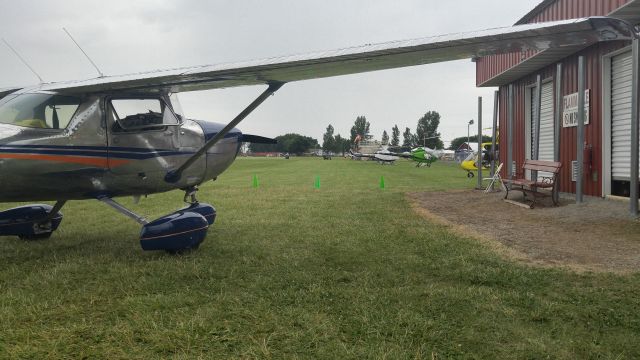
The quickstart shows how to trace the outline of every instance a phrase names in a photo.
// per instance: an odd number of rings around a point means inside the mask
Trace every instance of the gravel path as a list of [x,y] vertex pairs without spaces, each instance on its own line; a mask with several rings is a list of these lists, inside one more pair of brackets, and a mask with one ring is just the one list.
[[[426,217],[449,225],[456,231],[498,243],[496,249],[501,248],[503,253],[524,261],[549,266],[562,266],[581,271],[606,271],[622,273],[636,272],[640,268],[640,221],[631,219],[628,215],[628,203],[594,198],[589,198],[583,205],[576,205],[571,199],[562,199],[560,207],[552,207],[549,199],[543,199],[535,209],[527,209],[502,201],[503,193],[485,194],[479,191],[464,191],[460,192],[436,192],[412,193],[406,194],[417,211]],[[509,199],[520,200],[518,192],[510,194]],[[483,209],[480,213],[478,205]]]

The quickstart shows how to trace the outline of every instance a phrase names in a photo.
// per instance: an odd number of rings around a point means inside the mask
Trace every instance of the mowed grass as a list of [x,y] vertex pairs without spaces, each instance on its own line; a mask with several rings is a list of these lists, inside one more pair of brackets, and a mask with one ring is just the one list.
[[[199,250],[179,256],[141,250],[137,241],[140,226],[96,201],[70,202],[64,209],[65,218],[58,232],[46,241],[26,242],[10,237],[0,238],[0,358],[316,358],[339,359],[382,358],[568,358],[638,359],[640,355],[640,275],[577,274],[561,270],[534,268],[502,259],[476,240],[459,236],[414,214],[403,194],[408,191],[433,191],[471,188],[476,184],[453,164],[437,163],[431,168],[416,168],[403,160],[393,167],[341,159],[326,161],[316,158],[268,159],[240,159],[216,181],[203,185],[198,198],[216,205],[219,216]],[[181,207],[182,192],[151,195],[136,206],[130,199],[119,199],[133,210],[154,218]],[[252,188],[252,175],[258,176],[259,188]],[[321,189],[314,189],[315,176],[320,176]],[[386,189],[379,189],[380,175],[385,177]]]

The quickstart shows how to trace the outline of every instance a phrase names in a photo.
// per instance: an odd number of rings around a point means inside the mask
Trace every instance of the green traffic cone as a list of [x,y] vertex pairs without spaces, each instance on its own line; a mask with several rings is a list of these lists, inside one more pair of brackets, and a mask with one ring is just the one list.
[[314,188],[317,189],[321,188],[320,187],[320,177],[318,176],[316,176],[314,184]]
[[385,177],[381,176],[379,185],[381,189],[384,189],[385,187],[385,183],[384,178]]
[[253,180],[253,187],[255,188],[259,187],[257,186],[259,185],[257,176],[254,173]]

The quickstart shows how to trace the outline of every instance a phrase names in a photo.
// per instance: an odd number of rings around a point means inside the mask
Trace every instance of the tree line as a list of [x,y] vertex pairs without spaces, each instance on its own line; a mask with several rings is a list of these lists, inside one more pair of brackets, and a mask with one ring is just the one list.
[[294,133],[287,134],[275,137],[277,144],[263,144],[251,143],[249,146],[249,150],[254,153],[267,152],[277,152],[295,154],[300,155],[312,149],[317,148],[319,145],[317,140],[313,138]]
[[[381,144],[406,149],[418,146],[426,146],[433,149],[443,149],[444,145],[437,130],[442,116],[436,111],[428,111],[418,119],[415,133],[407,126],[402,134],[402,143],[400,143],[400,130],[397,124],[392,127],[389,134],[385,129],[381,137]],[[346,153],[351,149],[358,135],[363,140],[370,140],[374,138],[370,133],[370,122],[362,115],[356,117],[348,138],[335,133],[334,127],[329,123],[323,136],[322,150],[337,153]],[[319,147],[318,141],[313,138],[294,133],[290,133],[276,137],[278,144],[249,144],[249,151],[254,152],[277,152],[295,154],[302,154]]]
[[[436,111],[428,111],[418,120],[415,135],[408,126],[403,133],[403,142],[400,146],[400,130],[396,124],[392,128],[390,137],[388,132],[384,130],[381,137],[381,144],[393,147],[399,147],[410,148],[418,146],[426,146],[433,149],[443,149],[444,145],[437,130],[441,119],[440,114]],[[349,150],[358,135],[364,140],[369,140],[374,137],[370,134],[370,125],[365,116],[358,116],[355,121],[350,131],[350,139],[343,138],[340,134],[334,135],[334,128],[331,124],[327,126],[326,131],[323,136],[323,142],[322,149],[325,151],[330,151],[338,153],[343,153]]]

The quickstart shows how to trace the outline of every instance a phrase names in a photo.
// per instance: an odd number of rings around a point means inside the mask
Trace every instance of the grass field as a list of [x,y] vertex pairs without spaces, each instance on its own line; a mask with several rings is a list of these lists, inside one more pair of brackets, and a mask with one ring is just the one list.
[[[561,270],[536,268],[504,260],[475,240],[459,236],[414,214],[404,196],[405,192],[472,188],[476,184],[454,165],[436,163],[433,168],[415,168],[406,161],[390,167],[341,159],[240,159],[215,182],[203,185],[198,199],[215,204],[219,216],[199,250],[180,256],[140,250],[137,240],[140,226],[96,201],[70,202],[63,210],[66,219],[50,240],[26,243],[15,238],[0,238],[0,358],[326,358],[330,359],[357,358],[563,358],[640,359],[640,275],[577,274]],[[120,199],[133,210],[153,218],[181,207],[182,192],[151,195],[136,206],[128,199]],[[252,175],[258,176],[259,188],[252,188]],[[380,175],[385,177],[386,189],[379,189]],[[313,188],[316,175],[320,177],[320,189]]]

